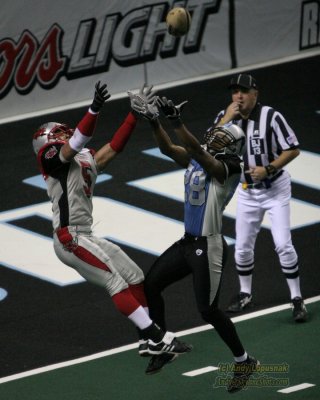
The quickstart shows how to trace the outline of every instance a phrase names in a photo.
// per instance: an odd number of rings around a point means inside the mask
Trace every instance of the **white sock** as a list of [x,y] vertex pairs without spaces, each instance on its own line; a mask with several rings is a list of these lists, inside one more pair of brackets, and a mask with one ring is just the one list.
[[135,311],[131,313],[128,317],[138,328],[142,330],[145,329],[152,324],[152,321],[142,306],[139,306]]
[[300,289],[300,279],[298,276],[297,278],[291,279],[286,279],[290,291],[291,299],[295,298],[296,297],[302,297]]
[[239,275],[240,287],[240,291],[246,293],[251,294],[252,286],[252,274],[248,275]]
[[238,357],[234,357],[234,359],[237,363],[242,362],[243,362],[247,359],[248,355],[246,351],[242,356]]

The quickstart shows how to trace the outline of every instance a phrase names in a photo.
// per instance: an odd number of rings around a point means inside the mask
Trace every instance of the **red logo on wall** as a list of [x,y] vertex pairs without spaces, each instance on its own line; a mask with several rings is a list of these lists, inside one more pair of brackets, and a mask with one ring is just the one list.
[[63,71],[66,60],[62,55],[61,46],[61,41],[63,34],[62,30],[58,25],[54,24],[50,29],[40,44],[30,31],[23,32],[18,43],[16,43],[11,39],[5,39],[0,42],[0,54],[2,61],[2,65],[0,79],[0,98],[3,98],[14,85],[17,91],[22,94],[29,93],[36,83],[45,88],[49,88],[53,86],[57,78]]
[[[67,39],[68,44],[63,43],[65,33],[61,27],[56,23],[51,26],[40,43],[37,37],[28,30],[23,31],[17,42],[10,38],[0,39],[0,99],[5,97],[10,90],[14,87],[19,94],[25,95],[31,92],[36,84],[45,89],[50,89],[56,86],[62,76],[69,80],[108,71],[112,62],[123,68],[160,59],[176,57],[179,50],[186,54],[199,52],[208,15],[219,11],[221,0],[199,0],[191,7],[192,19],[192,26],[179,47],[179,42],[183,39],[169,35],[165,20],[170,4],[166,1],[132,9],[124,15],[118,12],[114,12],[98,18],[89,18],[80,21],[73,40]],[[63,53],[62,48],[67,54]]]

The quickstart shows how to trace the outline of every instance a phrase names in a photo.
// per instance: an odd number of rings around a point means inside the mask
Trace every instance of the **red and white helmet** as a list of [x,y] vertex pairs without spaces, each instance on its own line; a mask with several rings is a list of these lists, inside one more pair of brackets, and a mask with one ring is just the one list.
[[68,125],[55,122],[49,122],[40,126],[33,136],[33,147],[35,154],[38,154],[39,150],[48,143],[53,142],[64,142],[68,141],[73,134],[74,130],[68,127]]

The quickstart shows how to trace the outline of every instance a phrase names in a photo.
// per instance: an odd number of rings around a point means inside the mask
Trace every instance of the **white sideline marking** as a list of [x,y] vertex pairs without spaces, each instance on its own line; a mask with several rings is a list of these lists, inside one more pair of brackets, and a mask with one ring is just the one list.
[[[10,222],[22,218],[37,216],[52,221],[51,203],[47,201],[40,203],[0,212],[0,233],[1,241],[0,264],[10,268],[60,286],[65,286],[82,282],[85,279],[72,268],[68,267],[58,260],[53,250],[52,239],[29,230],[11,224]],[[105,197],[93,196],[93,218],[95,222],[93,229],[95,235],[99,237],[106,237],[106,232],[108,232],[107,238],[120,244],[129,246],[134,248],[157,256],[183,235],[184,231],[182,222],[174,219]],[[19,243],[20,252],[16,252],[16,243]],[[30,252],[29,248],[37,248],[37,252]],[[154,226],[156,226],[158,235],[154,235]],[[142,232],[140,228],[142,223],[145,228]],[[108,209],[108,220],[104,217]],[[233,239],[229,239],[228,244],[232,243]],[[24,251],[24,258],[20,257]]]
[[[144,178],[136,179],[126,183],[130,186],[178,201],[184,203],[184,188],[183,184],[184,180],[185,169],[179,169],[174,171],[164,173]],[[299,159],[292,162],[287,169],[292,178],[292,182],[300,184],[320,191],[320,185],[317,173],[320,162],[320,154],[305,151],[301,151]],[[306,226],[315,224],[320,222],[319,206],[292,197],[290,201],[291,213],[291,229],[297,229]],[[237,189],[235,194],[232,198],[224,211],[224,216],[234,219],[236,219],[236,214],[238,191]],[[261,227],[271,230],[271,221],[267,212],[263,219]],[[149,149],[148,154],[159,158],[159,151],[154,151],[154,149]]]
[[209,367],[206,367],[198,369],[181,374],[185,376],[192,377],[197,376],[202,374],[214,371],[220,369],[217,367],[211,366],[207,366]]
[[[47,186],[46,183],[41,174],[38,174],[38,175],[27,178],[22,181],[24,183],[29,185],[34,186],[41,189],[47,190]],[[96,184],[104,182],[109,180],[112,179],[112,176],[108,174],[103,173],[97,176]]]
[[[282,311],[291,308],[291,303],[287,303],[282,305],[276,306],[266,309],[261,310],[243,315],[236,317],[230,319],[235,323],[244,321],[262,316]],[[210,324],[205,325],[178,332],[176,335],[177,337],[184,336],[192,334],[211,329],[214,329]],[[320,296],[316,296],[311,298],[303,300],[305,304],[310,304],[315,302],[320,301]]]
[[284,389],[278,390],[278,392],[287,394],[290,393],[306,389],[310,387],[312,387],[316,385],[314,384],[307,383],[303,383],[301,384],[289,387]]
[[8,293],[6,290],[0,287],[0,301],[2,301],[5,297],[6,299],[6,297]]
[[[0,384],[3,383],[46,372],[82,363],[104,357],[135,349],[139,346],[137,343],[127,345],[123,346],[77,359],[55,364],[20,373],[2,378],[0,380]],[[291,308],[290,304],[285,304],[283,305],[277,306],[267,309],[262,310],[237,317],[231,319],[235,323],[247,320],[277,312],[287,309]],[[178,332],[175,333],[177,337],[188,335],[200,332],[214,328],[210,325],[205,325],[194,328]],[[305,304],[310,304],[315,302],[320,301],[320,296],[316,296],[311,298],[304,300]]]

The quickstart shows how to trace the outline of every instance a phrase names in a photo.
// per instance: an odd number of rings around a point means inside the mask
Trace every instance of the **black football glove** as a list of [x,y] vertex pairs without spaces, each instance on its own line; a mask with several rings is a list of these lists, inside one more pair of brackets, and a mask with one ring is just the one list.
[[161,97],[157,97],[156,102],[156,106],[157,104],[159,111],[160,109],[167,119],[174,123],[179,121],[181,116],[181,113],[184,107],[188,102],[187,100],[183,102],[178,105],[174,105],[173,101],[169,100],[165,97],[159,98]]
[[95,86],[95,90],[94,97],[93,101],[90,107],[93,112],[99,112],[101,108],[102,108],[104,104],[111,96],[108,91],[107,88],[107,84],[103,84],[100,88],[100,81],[98,81]]

